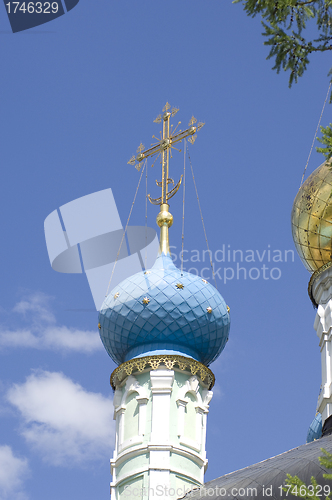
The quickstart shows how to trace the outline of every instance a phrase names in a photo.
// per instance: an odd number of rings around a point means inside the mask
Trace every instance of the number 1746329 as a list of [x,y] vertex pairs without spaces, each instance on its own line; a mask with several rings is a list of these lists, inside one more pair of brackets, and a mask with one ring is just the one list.
[[8,2],[6,5],[8,14],[29,13],[27,14],[38,13],[44,13],[42,14],[52,13],[54,14],[58,12],[59,8],[58,1],[52,2]]

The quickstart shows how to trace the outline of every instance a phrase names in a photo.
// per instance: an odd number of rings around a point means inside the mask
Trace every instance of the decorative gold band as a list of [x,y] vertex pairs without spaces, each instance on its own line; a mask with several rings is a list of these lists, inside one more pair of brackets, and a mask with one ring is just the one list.
[[319,307],[315,300],[312,293],[312,288],[315,281],[324,271],[332,266],[332,261],[330,261],[325,264],[315,271],[312,275],[309,281],[308,286],[308,295],[314,306],[315,308]]
[[181,370],[190,369],[192,375],[198,374],[202,381],[206,380],[210,390],[214,385],[215,381],[215,377],[211,370],[201,363],[193,359],[177,355],[152,355],[154,356],[149,356],[132,359],[123,363],[111,373],[110,383],[114,391],[116,383],[120,383],[125,377],[131,375],[134,370],[141,372],[149,365],[154,370],[158,368],[161,364],[165,365],[167,369],[172,369],[176,365]]

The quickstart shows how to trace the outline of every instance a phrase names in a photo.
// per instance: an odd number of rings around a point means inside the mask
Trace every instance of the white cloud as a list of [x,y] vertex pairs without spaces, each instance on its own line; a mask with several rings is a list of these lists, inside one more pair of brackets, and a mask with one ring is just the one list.
[[3,500],[7,499],[24,500],[28,498],[22,490],[22,485],[23,481],[29,473],[28,462],[26,458],[20,458],[14,455],[12,449],[6,445],[2,445],[0,448],[0,499]]
[[0,326],[0,349],[5,347],[46,349],[82,352],[90,353],[102,349],[102,345],[97,330],[93,331],[83,330],[57,325],[55,318],[48,305],[49,299],[46,295],[39,293],[34,293],[17,303],[13,309],[14,312],[23,316],[28,321],[29,326],[24,328],[10,329]]
[[33,320],[37,319],[38,322],[55,323],[56,321],[54,316],[49,308],[49,297],[41,292],[36,292],[31,294],[26,298],[17,303],[12,311],[26,316],[28,312],[33,314]]
[[100,394],[88,392],[61,373],[53,373],[45,371],[39,371],[29,376],[24,384],[14,384],[7,394],[7,400],[20,411],[23,421],[22,434],[30,445],[42,455],[44,460],[55,465],[67,465],[77,463],[82,463],[92,460],[108,457],[113,446],[113,414],[111,401]]
[[91,331],[84,331],[57,325],[51,327],[47,327],[41,331],[33,331],[32,329],[12,330],[0,329],[0,348],[11,347],[45,349],[51,349],[55,350],[83,352],[90,353],[102,349],[102,345],[97,332]]

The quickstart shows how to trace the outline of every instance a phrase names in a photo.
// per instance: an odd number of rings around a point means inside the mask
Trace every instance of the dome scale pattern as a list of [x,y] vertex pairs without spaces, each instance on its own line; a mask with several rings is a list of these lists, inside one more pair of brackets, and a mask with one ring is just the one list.
[[292,224],[292,233],[297,252],[306,268],[312,273],[324,265],[332,260],[332,166],[330,161],[326,161],[310,175],[300,189],[294,201],[291,220]]
[[[181,273],[174,265],[169,255],[161,254],[152,268],[146,272],[140,272],[123,281],[108,295],[103,304],[99,315],[100,335],[105,348],[112,359],[118,364],[135,357],[159,354],[176,354],[194,358],[207,366],[218,357],[228,340],[230,320],[226,305],[221,295],[213,286],[198,276],[185,272]],[[208,311],[209,306],[213,311]]]

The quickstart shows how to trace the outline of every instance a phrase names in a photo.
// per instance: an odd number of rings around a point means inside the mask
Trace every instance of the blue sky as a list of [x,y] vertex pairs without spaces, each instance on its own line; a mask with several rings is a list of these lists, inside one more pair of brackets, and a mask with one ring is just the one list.
[[[12,34],[4,6],[0,8],[1,114],[1,229],[2,233],[0,335],[0,500],[108,499],[109,495],[109,460],[114,442],[109,376],[115,367],[99,341],[93,301],[85,275],[59,274],[50,267],[43,231],[43,221],[55,208],[80,197],[111,186],[123,225],[128,216],[139,175],[127,162],[141,141],[148,146],[152,135],[160,133],[153,121],[167,101],[180,108],[177,117],[185,127],[193,114],[206,123],[190,151],[210,246],[214,253],[223,248],[255,251],[256,262],[246,263],[247,279],[218,280],[218,287],[231,309],[230,340],[220,358],[211,366],[217,381],[208,421],[207,448],[209,463],[207,480],[275,455],[305,442],[307,429],[314,416],[320,383],[320,352],[313,325],[315,314],[306,291],[310,276],[297,256],[284,262],[285,251],[294,249],[290,226],[291,207],[299,185],[328,86],[329,57],[316,55],[299,84],[288,90],[288,76],[271,71],[258,20],[247,19],[240,6],[225,0],[115,2],[82,0],[71,12],[52,22],[23,33]],[[202,259],[205,242],[193,186],[187,175],[185,248],[197,250]],[[181,245],[181,193],[170,204],[175,220],[170,236],[176,257]],[[280,269],[280,279],[248,278],[251,267],[260,268],[264,250],[264,265]],[[145,225],[145,193],[141,188],[130,224]],[[183,157],[175,153],[171,165],[175,180],[182,174]],[[151,196],[160,196],[153,180],[158,177],[157,166],[149,170]],[[324,158],[313,152],[307,172],[311,173]],[[283,262],[267,262],[268,251],[280,250]],[[157,209],[149,206],[148,223],[153,228]],[[222,278],[225,266],[236,268],[236,262],[218,262]],[[331,110],[327,105],[322,124],[329,124]],[[209,264],[201,262],[193,264],[199,270]]]

